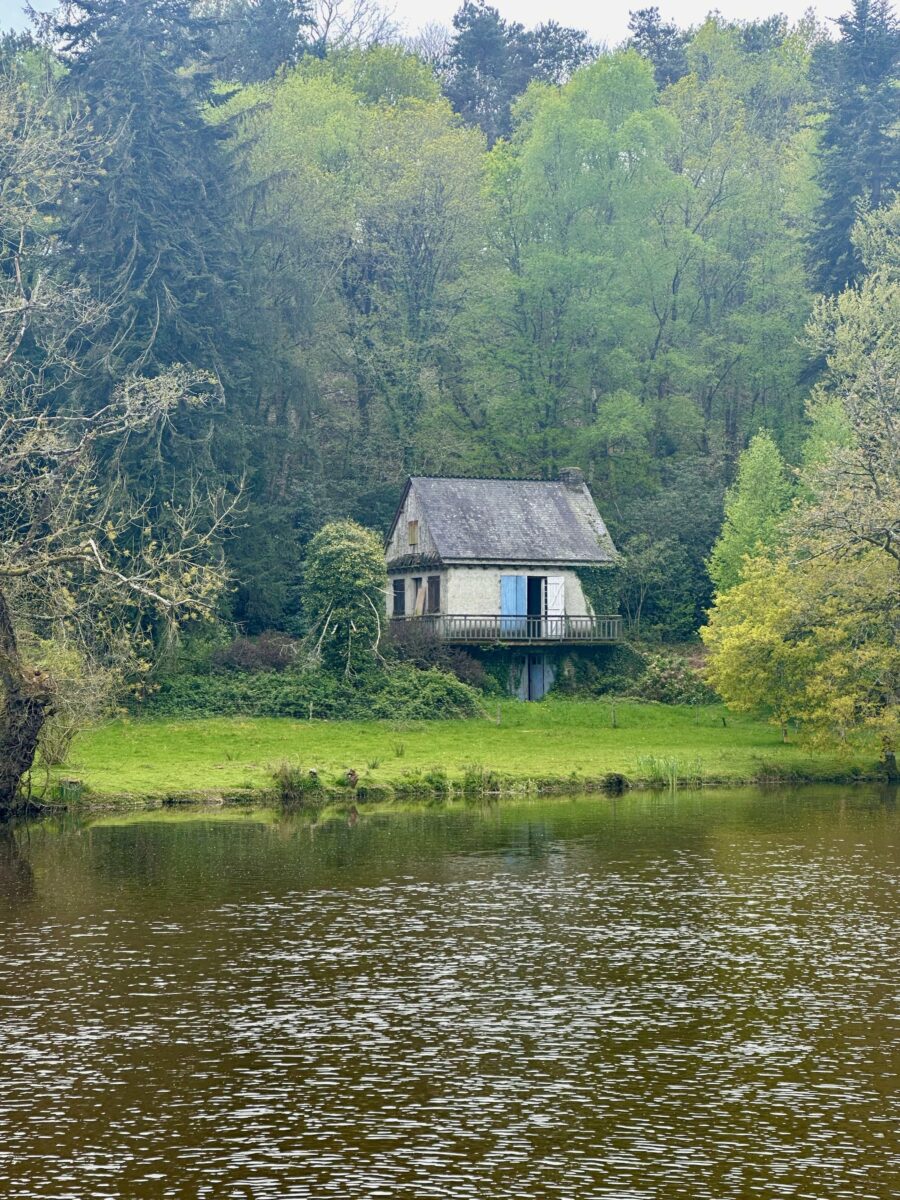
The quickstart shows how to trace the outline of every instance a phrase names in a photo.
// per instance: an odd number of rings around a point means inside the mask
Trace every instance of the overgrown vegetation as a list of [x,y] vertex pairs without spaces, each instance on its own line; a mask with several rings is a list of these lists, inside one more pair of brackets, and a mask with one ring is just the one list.
[[161,680],[157,690],[138,707],[146,716],[207,717],[219,715],[236,715],[341,720],[390,719],[404,720],[455,719],[477,715],[483,710],[479,694],[452,675],[434,668],[418,669],[402,663],[389,670],[373,671],[364,677],[349,680],[324,670],[269,672],[226,672],[200,676],[180,674]]

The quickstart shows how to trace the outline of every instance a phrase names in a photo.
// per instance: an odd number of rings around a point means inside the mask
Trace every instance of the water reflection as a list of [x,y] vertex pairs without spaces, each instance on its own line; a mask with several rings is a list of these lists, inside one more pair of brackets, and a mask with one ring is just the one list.
[[34,894],[34,883],[32,867],[28,857],[20,848],[19,841],[10,827],[0,826],[0,895],[10,903],[14,904],[31,899]]
[[0,848],[0,1128],[0,1194],[25,1197],[121,1197],[572,1198],[885,1198],[893,1196],[897,1170],[896,1043],[899,818],[877,793],[860,791],[642,797],[377,816],[365,812],[324,822],[267,817],[33,828],[27,841]]

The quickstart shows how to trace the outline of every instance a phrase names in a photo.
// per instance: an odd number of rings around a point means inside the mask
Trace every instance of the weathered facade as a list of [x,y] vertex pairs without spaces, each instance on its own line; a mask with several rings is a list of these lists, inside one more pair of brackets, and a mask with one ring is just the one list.
[[420,621],[440,639],[469,647],[507,646],[522,650],[512,663],[511,690],[525,699],[538,699],[552,684],[563,647],[614,642],[622,635],[618,615],[593,613],[579,577],[578,568],[612,566],[617,552],[579,471],[570,468],[556,481],[463,479],[416,477],[409,478],[385,544],[389,579],[388,614],[394,622]]

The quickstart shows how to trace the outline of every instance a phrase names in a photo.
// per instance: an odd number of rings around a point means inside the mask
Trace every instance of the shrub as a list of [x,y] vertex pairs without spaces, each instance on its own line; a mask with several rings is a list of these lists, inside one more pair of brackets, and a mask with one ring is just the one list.
[[608,694],[623,694],[644,671],[645,659],[641,653],[630,645],[623,643],[618,645],[579,649],[566,654],[561,663],[553,690],[558,694],[573,697],[591,697]]
[[381,675],[382,682],[378,690],[371,695],[369,714],[377,718],[411,720],[444,719],[459,719],[478,715],[481,711],[478,697],[474,690],[449,673],[436,669],[421,670],[402,664]]
[[320,799],[323,791],[321,782],[316,771],[308,771],[296,764],[282,762],[272,773],[274,787],[282,804],[289,805],[301,804],[310,800]]
[[413,620],[395,622],[390,629],[386,643],[386,650],[399,662],[411,664],[422,669],[433,667],[450,673],[463,682],[482,691],[491,692],[497,690],[495,681],[486,669],[482,661],[461,648],[449,646],[439,638],[430,623]]
[[373,671],[354,682],[337,678],[326,671],[313,669],[220,674],[205,676],[177,676],[162,680],[156,693],[143,702],[142,712],[163,716],[194,717],[242,715],[315,719],[389,719],[398,721],[465,718],[480,714],[479,694],[453,676],[435,669],[420,671],[402,663],[389,671]]
[[251,672],[270,671],[282,671],[290,667],[297,657],[300,643],[286,634],[270,630],[253,637],[238,637],[229,644],[214,651],[211,657],[212,665]]
[[74,738],[78,732],[113,712],[116,687],[121,681],[112,669],[100,665],[87,654],[74,647],[51,640],[32,639],[26,642],[29,659],[52,677],[55,689],[54,707],[41,729],[37,755],[37,763],[44,767],[60,766],[66,762]]
[[685,659],[661,653],[648,656],[643,673],[629,688],[628,694],[637,699],[672,704],[715,704],[718,698],[715,693],[705,682],[700,674]]

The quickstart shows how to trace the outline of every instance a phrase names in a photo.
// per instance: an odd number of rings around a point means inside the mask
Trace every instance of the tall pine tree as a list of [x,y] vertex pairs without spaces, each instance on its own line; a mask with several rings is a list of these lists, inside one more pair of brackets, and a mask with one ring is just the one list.
[[65,85],[89,120],[94,142],[85,149],[81,175],[63,212],[62,230],[76,273],[107,306],[108,315],[79,389],[71,388],[65,402],[93,411],[103,406],[121,382],[135,375],[154,376],[179,363],[208,374],[216,397],[203,405],[186,396],[155,440],[138,435],[106,465],[108,486],[122,488],[144,511],[148,525],[165,535],[175,507],[188,513],[207,491],[243,475],[249,455],[242,359],[247,359],[238,304],[245,275],[231,235],[228,162],[223,143],[228,131],[207,119],[203,108],[216,100],[213,70],[207,52],[208,22],[196,16],[190,0],[81,0],[55,28],[68,69]]
[[819,174],[822,198],[811,251],[820,289],[827,292],[838,292],[856,279],[862,266],[850,236],[861,207],[879,208],[900,185],[900,27],[889,0],[854,0],[852,11],[840,19],[841,40],[822,47],[817,56],[829,103],[820,149]]
[[56,29],[69,68],[68,85],[87,112],[97,141],[86,153],[84,179],[71,197],[65,236],[74,251],[76,267],[110,308],[111,317],[102,360],[111,380],[133,370],[151,371],[177,361],[217,371],[224,318],[226,281],[234,277],[234,261],[228,253],[228,226],[223,183],[227,176],[219,143],[223,133],[204,120],[203,107],[213,99],[213,76],[206,51],[207,23],[195,16],[189,0],[83,0]]
[[197,10],[214,19],[210,43],[217,73],[221,78],[246,83],[262,81],[272,78],[281,67],[295,65],[308,47],[309,35],[314,23],[311,4],[306,0],[206,0]]

